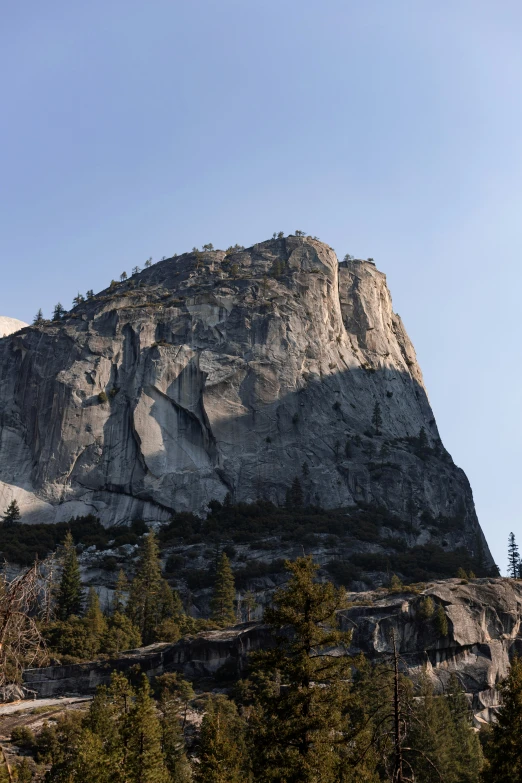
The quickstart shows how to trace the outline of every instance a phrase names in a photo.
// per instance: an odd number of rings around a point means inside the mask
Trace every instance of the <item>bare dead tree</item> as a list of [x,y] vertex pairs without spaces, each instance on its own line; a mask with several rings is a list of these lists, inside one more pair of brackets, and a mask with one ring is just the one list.
[[24,572],[9,579],[6,563],[0,578],[0,694],[8,684],[21,681],[23,669],[44,663],[47,658],[46,648],[40,628],[41,621],[45,621],[49,613],[51,585],[53,569],[49,563],[37,561]]

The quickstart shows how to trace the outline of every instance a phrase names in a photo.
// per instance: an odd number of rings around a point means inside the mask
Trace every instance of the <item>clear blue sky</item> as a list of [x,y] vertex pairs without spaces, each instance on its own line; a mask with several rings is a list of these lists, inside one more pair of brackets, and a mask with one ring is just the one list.
[[522,433],[520,402],[522,195],[522,5],[515,0],[374,0],[107,0],[84,3],[31,0],[3,5],[0,41],[2,88],[0,123],[0,314],[30,321],[40,305],[48,316],[57,300],[69,307],[76,292],[106,287],[111,278],[139,263],[211,242],[217,247],[258,242],[278,231],[304,230],[329,242],[339,253],[373,257],[388,277],[395,304],[416,347],[443,440],[471,480],[480,519],[497,561],[504,572],[506,540],[511,528],[522,539],[519,495]]

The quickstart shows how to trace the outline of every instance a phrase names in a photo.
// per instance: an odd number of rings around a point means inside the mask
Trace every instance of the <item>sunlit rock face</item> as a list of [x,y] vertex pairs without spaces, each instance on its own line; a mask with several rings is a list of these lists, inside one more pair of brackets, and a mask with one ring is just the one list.
[[[419,594],[407,591],[388,594],[384,591],[352,594],[349,598],[360,603],[344,612],[344,627],[353,632],[351,653],[363,652],[372,659],[378,661],[390,661],[393,635],[401,658],[401,665],[413,676],[428,675],[438,693],[447,691],[451,675],[456,675],[473,706],[476,724],[491,720],[501,700],[496,686],[507,676],[511,659],[522,652],[521,624],[522,616],[522,585],[515,580],[501,579],[478,579],[468,580],[449,579],[427,583]],[[446,635],[442,634],[435,618],[436,607],[442,607],[446,621]],[[433,616],[426,616],[426,600],[429,596]]]
[[12,318],[4,316],[0,316],[0,338],[5,337],[18,331],[27,326],[25,322]]
[[203,510],[210,498],[222,499],[229,491],[236,501],[252,501],[260,497],[281,503],[294,478],[299,476],[306,501],[329,507],[351,507],[361,502],[381,505],[415,525],[421,543],[428,540],[439,516],[455,520],[444,546],[476,548],[478,540],[489,555],[477,521],[469,483],[442,446],[412,345],[398,315],[394,314],[385,276],[369,261],[339,262],[331,247],[311,237],[291,237],[260,243],[244,251],[191,253],[160,262],[75,307],[62,322],[36,325],[0,341],[0,507],[16,497],[27,521],[58,520],[93,511],[107,524],[137,518],[166,520],[173,510]]

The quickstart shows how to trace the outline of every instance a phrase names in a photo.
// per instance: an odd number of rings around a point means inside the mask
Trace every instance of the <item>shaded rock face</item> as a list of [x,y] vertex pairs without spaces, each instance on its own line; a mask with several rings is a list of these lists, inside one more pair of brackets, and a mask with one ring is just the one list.
[[[300,477],[306,501],[329,507],[376,503],[417,524],[421,544],[430,539],[429,524],[420,524],[421,513],[459,520],[445,545],[484,549],[486,562],[492,562],[477,521],[469,483],[442,446],[413,349],[398,315],[394,314],[385,276],[369,261],[338,262],[333,249],[309,237],[290,237],[261,243],[243,251],[193,253],[162,261],[76,307],[58,324],[35,325],[0,341],[0,508],[16,497],[26,521],[56,521],[91,512],[108,524],[140,517],[151,520],[167,519],[172,510],[202,511],[211,498],[222,500],[229,491],[236,501],[252,501],[259,497],[281,503],[295,475]],[[422,428],[427,440],[417,441]]]
[[194,637],[187,637],[174,644],[160,643],[122,653],[118,658],[63,666],[59,665],[25,670],[23,676],[23,688],[26,695],[47,698],[66,695],[95,693],[97,686],[109,684],[112,671],[130,673],[137,666],[151,678],[168,671],[177,671],[188,679],[196,682],[207,679],[232,680],[239,678],[246,665],[249,653],[274,644],[269,628],[261,623],[248,623],[224,630],[203,632]]
[[[353,631],[352,652],[363,652],[374,660],[388,659],[392,651],[391,634],[395,634],[403,665],[413,673],[425,670],[439,692],[444,692],[452,673],[456,674],[463,688],[469,695],[475,712],[485,711],[485,717],[489,718],[488,711],[499,704],[497,685],[507,676],[510,658],[522,651],[522,582],[505,579],[477,579],[465,584],[455,578],[429,583],[420,595],[408,592],[385,595],[378,592],[352,594],[352,599],[366,603],[343,612],[343,627]],[[448,633],[442,636],[434,615],[427,618],[423,612],[423,602],[427,595],[431,597],[435,608],[442,606],[447,621]]]

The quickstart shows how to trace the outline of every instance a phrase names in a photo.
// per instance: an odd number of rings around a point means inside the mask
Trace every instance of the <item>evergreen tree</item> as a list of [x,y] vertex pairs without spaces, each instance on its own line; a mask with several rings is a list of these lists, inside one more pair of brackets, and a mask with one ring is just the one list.
[[485,747],[486,767],[483,777],[484,783],[517,783],[522,780],[522,659],[514,658],[511,663],[509,675],[499,687],[502,695],[502,705],[498,714],[498,720],[492,727],[490,740]]
[[41,308],[39,308],[33,320],[33,324],[38,324],[42,323],[44,319],[43,314],[43,312]]
[[129,598],[126,608],[126,614],[140,631],[144,644],[149,644],[157,640],[165,631],[164,621],[171,620],[176,624],[176,619],[179,623],[183,613],[179,597],[174,596],[167,582],[162,578],[158,544],[154,534],[151,530],[147,535],[142,546],[137,574],[130,587]]
[[235,621],[234,603],[235,595],[235,589],[233,573],[227,555],[223,552],[219,560],[211,603],[212,619],[223,625],[232,625]]
[[382,420],[381,407],[379,402],[375,402],[372,417],[372,422],[374,429],[376,435],[380,435],[382,427]]
[[196,768],[195,783],[247,783],[251,779],[248,770],[247,756],[244,741],[245,730],[243,721],[239,718],[235,704],[227,699],[224,695],[210,697],[201,728],[199,754],[200,762]]
[[76,297],[73,298],[73,303],[76,307],[77,306],[84,302],[85,300],[84,296],[78,292],[76,296]]
[[126,281],[128,277],[126,272],[124,271],[123,271],[120,276],[120,281],[124,282],[125,281]]
[[423,675],[414,701],[410,706],[404,752],[404,765],[407,771],[414,770],[416,780],[426,783],[456,783],[454,757],[455,753],[454,726],[446,698],[435,697],[432,686],[427,677]]
[[291,487],[287,491],[285,505],[289,510],[295,510],[303,507],[303,495],[301,483],[297,475],[293,480]]
[[510,532],[508,540],[508,576],[514,579],[518,577],[519,573],[520,558],[519,549],[513,532]]
[[83,600],[80,571],[72,534],[68,531],[64,540],[63,549],[62,562],[63,568],[57,598],[57,607],[56,612],[58,619],[64,621],[68,620],[71,615],[78,615],[81,613]]
[[454,767],[454,775],[456,783],[475,783],[480,777],[480,773],[484,764],[484,760],[481,743],[478,735],[473,731],[472,722],[472,714],[466,697],[456,676],[452,673],[450,679],[446,697],[453,725]]
[[8,506],[4,514],[3,519],[3,523],[5,527],[11,527],[16,525],[20,522],[21,516],[20,510],[17,501],[13,500]]
[[119,612],[116,612],[108,618],[105,632],[101,640],[100,648],[102,652],[108,655],[116,655],[121,652],[139,647],[142,645],[142,638],[139,629],[132,622],[129,617]]
[[284,781],[288,783],[332,783],[340,779],[341,747],[346,748],[344,737],[347,727],[350,698],[351,660],[345,655],[339,655],[339,648],[348,648],[351,634],[338,630],[336,612],[345,605],[345,593],[330,583],[315,582],[317,567],[309,556],[285,564],[291,575],[287,587],[275,593],[273,606],[266,610],[265,619],[275,630],[276,647],[251,654],[252,679],[248,691],[254,701],[249,725],[250,747],[253,759],[255,779],[261,781]]
[[141,684],[137,692],[135,701],[124,721],[122,731],[126,752],[124,765],[126,780],[133,783],[169,783],[169,777],[162,745],[162,733],[160,724],[150,692],[150,687],[146,675],[142,675]]
[[110,768],[109,762],[104,752],[103,741],[101,737],[87,729],[83,729],[73,745],[68,747],[65,757],[62,762],[55,763],[47,774],[45,779],[52,783],[84,783],[89,780],[98,783],[114,783],[118,778],[114,777],[115,770]]
[[62,303],[57,303],[54,308],[53,313],[53,321],[58,321],[62,320],[65,314],[65,310],[61,304]]
[[172,783],[185,783],[191,779],[191,769],[187,758],[182,723],[185,725],[189,701],[195,696],[192,685],[174,673],[167,673],[156,678],[156,687],[159,693],[158,705],[161,713],[162,748],[165,756],[166,764]]
[[94,657],[100,650],[103,638],[107,631],[107,622],[100,608],[99,596],[95,589],[91,586],[88,593],[87,606],[84,622],[88,632],[89,646],[90,650],[86,654],[90,657]]
[[421,451],[428,448],[429,444],[425,428],[421,427],[418,438],[418,446]]
[[128,580],[123,570],[120,569],[115,586],[112,604],[112,613],[123,613],[125,610],[129,588]]
[[89,289],[86,293],[86,297],[87,299],[91,299],[94,298],[94,291],[91,289]]

